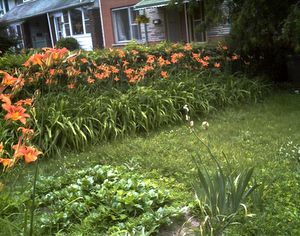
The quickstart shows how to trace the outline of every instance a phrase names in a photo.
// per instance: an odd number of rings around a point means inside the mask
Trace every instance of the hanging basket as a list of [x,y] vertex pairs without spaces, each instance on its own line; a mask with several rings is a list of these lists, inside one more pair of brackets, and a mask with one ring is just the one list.
[[135,19],[134,23],[138,23],[139,24],[144,23],[145,24],[149,22],[149,18],[146,17],[146,15],[137,15],[139,16]]

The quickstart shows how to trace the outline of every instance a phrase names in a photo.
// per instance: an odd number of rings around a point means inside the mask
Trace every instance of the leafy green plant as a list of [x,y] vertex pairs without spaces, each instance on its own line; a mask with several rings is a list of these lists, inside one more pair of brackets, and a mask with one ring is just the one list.
[[[208,144],[205,144],[203,140],[199,138],[193,128],[194,124],[190,119],[189,114],[189,109],[186,104],[184,108],[187,112],[187,121],[189,122],[191,130],[197,139],[204,145],[215,165],[215,171],[210,175],[203,162],[201,157],[197,151],[196,152],[198,158],[194,157],[193,158],[198,174],[198,180],[194,180],[192,184],[201,203],[201,200],[203,205],[201,208],[206,216],[204,223],[200,226],[200,230],[206,229],[204,230],[214,234],[222,232],[227,226],[233,223],[239,211],[240,207],[244,207],[247,215],[247,209],[244,203],[245,201],[250,195],[259,185],[255,184],[248,188],[254,169],[254,167],[240,174],[236,175],[229,162],[225,154],[224,155],[228,168],[227,174],[224,174],[223,169],[211,151],[209,144],[209,136],[207,135]],[[207,122],[203,122],[206,131],[209,125]],[[202,172],[198,162],[198,160],[200,163],[204,172]]]
[[67,37],[59,39],[56,43],[56,47],[59,48],[66,48],[71,51],[76,50],[80,48],[80,46],[78,42],[75,38],[71,37]]
[[171,222],[169,217],[181,214],[184,210],[177,209],[166,206],[172,201],[171,197],[167,191],[162,191],[148,181],[143,181],[138,175],[131,172],[125,172],[123,168],[113,168],[109,166],[96,166],[93,168],[79,171],[71,171],[62,176],[57,176],[45,178],[42,177],[37,183],[37,195],[36,202],[39,210],[44,210],[50,213],[43,213],[38,221],[39,229],[39,234],[47,234],[57,232],[57,229],[67,232],[69,227],[73,224],[82,222],[86,229],[92,228],[103,233],[115,233],[122,230],[130,232],[147,231],[153,231],[160,226]]

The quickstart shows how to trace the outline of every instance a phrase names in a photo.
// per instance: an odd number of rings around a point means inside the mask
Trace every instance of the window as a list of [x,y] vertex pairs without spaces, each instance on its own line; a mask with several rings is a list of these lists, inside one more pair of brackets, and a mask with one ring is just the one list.
[[8,0],[0,0],[0,16],[3,16],[7,12],[9,11],[9,7]]
[[31,0],[15,0],[15,3],[16,5],[21,4],[25,2],[30,1]]
[[74,8],[67,11],[63,11],[63,16],[65,35],[67,36],[71,36],[90,33],[90,29],[89,16],[88,12],[87,7],[81,7],[79,8]]
[[195,9],[194,14],[192,17],[192,34],[193,32],[192,38],[194,41],[201,42],[206,41],[206,36],[204,32],[198,32],[194,29],[204,20],[204,7],[203,2],[199,2],[198,8]]
[[123,8],[113,9],[112,12],[112,17],[114,30],[115,42],[118,43],[127,42],[133,39],[141,40],[141,33],[140,26],[134,22],[138,15],[138,11],[134,11],[132,7],[125,7]]

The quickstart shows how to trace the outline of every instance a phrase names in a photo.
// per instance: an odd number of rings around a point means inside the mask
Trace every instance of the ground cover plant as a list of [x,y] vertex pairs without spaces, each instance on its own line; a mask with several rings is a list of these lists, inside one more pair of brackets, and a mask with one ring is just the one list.
[[[231,179],[238,183],[237,176],[250,166],[256,166],[249,179],[257,186],[250,198],[243,200],[244,208],[254,214],[268,206],[269,184],[281,188],[277,181],[272,182],[271,171],[264,166],[277,167],[278,163],[271,158],[273,154],[281,161],[281,153],[272,151],[286,144],[286,139],[294,140],[295,136],[282,135],[282,142],[278,142],[277,128],[283,129],[290,125],[297,115],[292,108],[297,94],[286,94],[268,103],[252,104],[261,101],[271,90],[271,86],[262,78],[248,78],[241,74],[231,74],[229,69],[239,55],[226,55],[227,47],[217,43],[206,48],[189,45],[159,45],[154,48],[145,48],[131,43],[123,50],[110,50],[86,53],[80,52],[70,52],[66,49],[46,49],[45,53],[35,54],[25,64],[23,69],[14,71],[14,75],[24,78],[24,88],[14,96],[16,100],[39,89],[41,94],[31,113],[31,126],[36,131],[31,140],[44,153],[36,180],[32,178],[32,165],[23,170],[22,163],[12,166],[10,177],[2,176],[1,195],[5,200],[1,210],[1,218],[13,223],[4,226],[5,234],[32,234],[28,229],[32,225],[35,232],[60,235],[98,235],[106,231],[116,235],[146,235],[157,233],[160,227],[171,222],[171,216],[181,216],[187,204],[198,218],[213,216],[204,212],[206,206],[199,195],[195,200],[192,182],[197,176],[197,168],[191,156],[198,152],[209,176],[216,169],[206,150],[190,134],[191,129],[180,125],[185,119],[184,105],[188,104],[190,116],[195,118],[193,123],[203,142],[209,141],[205,134],[207,130],[201,126],[204,116],[209,122],[210,149],[218,161],[219,169],[229,170],[221,152],[225,152],[235,172]],[[272,213],[250,220],[239,210],[234,222],[242,223],[243,227],[222,227],[221,233],[268,234],[266,228],[252,227],[252,223],[261,225],[262,218],[274,223],[277,218]],[[9,157],[14,155],[8,148],[19,139],[13,129],[3,125],[6,118],[0,118],[4,128],[0,138],[4,140],[3,148]],[[281,124],[277,124],[279,115],[284,115],[292,120]],[[288,167],[297,157],[288,159],[286,154],[282,166]],[[20,175],[15,187],[8,184],[11,177]],[[36,216],[30,225],[30,213],[35,209]],[[297,212],[296,203],[289,200],[291,209]],[[206,232],[211,233],[215,225],[209,223]],[[190,229],[200,234],[203,225],[198,229]],[[255,111],[253,107],[264,112],[265,116]],[[296,143],[294,148],[287,153],[294,153],[297,148]],[[280,232],[283,228],[275,227],[274,232]],[[240,104],[244,104],[244,110],[238,110]],[[145,75],[144,69],[153,66]],[[289,220],[297,219],[296,213]],[[281,101],[288,101],[289,107]],[[273,124],[268,117],[274,117]],[[103,62],[113,61],[112,65]],[[31,189],[33,182],[37,187]],[[271,205],[267,210],[273,210]]]

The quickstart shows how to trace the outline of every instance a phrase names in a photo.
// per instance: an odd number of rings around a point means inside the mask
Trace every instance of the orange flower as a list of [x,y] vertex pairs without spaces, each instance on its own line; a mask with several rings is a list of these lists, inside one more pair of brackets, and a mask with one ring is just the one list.
[[6,85],[10,85],[18,81],[18,78],[14,78],[14,77],[5,72],[0,70],[0,73],[4,74],[4,77],[2,81],[2,84]]
[[118,73],[119,71],[120,70],[113,66],[110,66],[112,72],[114,73]]
[[130,51],[135,55],[139,53],[138,51],[134,50]]
[[35,148],[26,146],[21,146],[14,155],[14,158],[22,156],[26,157],[25,158],[26,163],[32,162],[36,161],[38,155],[42,154],[43,156],[43,153],[39,151],[36,151]]
[[202,61],[202,65],[204,66],[208,66],[209,63],[204,61]]
[[167,76],[167,72],[161,71],[161,76],[162,74],[163,78],[166,78],[170,76]]
[[188,45],[183,48],[188,51],[193,49],[192,48],[192,47]]
[[42,74],[39,72],[35,72],[36,75],[40,76]]
[[200,52],[199,54],[193,53],[193,58],[197,58],[196,59],[200,57]]
[[120,79],[116,77],[114,79],[115,81],[119,81]]
[[17,107],[12,105],[11,106],[11,102],[9,98],[8,98],[7,102],[3,104],[2,105],[3,109],[4,109],[9,112],[8,113],[5,117],[6,120],[10,119],[15,120],[13,121],[19,120],[24,124],[26,124],[26,117],[30,118],[30,115],[25,113],[23,113],[27,110],[23,108],[24,107],[18,106]]
[[125,60],[123,61],[122,61],[124,66],[129,65],[127,64],[131,64]]
[[223,50],[226,50],[229,49],[225,46],[223,46]]
[[238,59],[236,55],[232,56],[233,61],[234,60],[237,60]]
[[88,60],[84,58],[80,60],[84,63],[88,63]]
[[128,69],[124,71],[126,74],[131,74],[135,71],[132,69]]
[[17,131],[22,130],[22,133],[28,137],[26,139],[27,141],[31,139],[34,134],[34,130],[28,128],[20,127],[17,129]]
[[49,73],[51,74],[49,75],[54,75],[55,73],[55,69],[50,69]]
[[210,57],[206,56],[205,55],[204,60],[208,61],[210,59],[208,58]]
[[220,63],[217,63],[217,61],[214,65],[214,67],[220,67]]
[[2,163],[4,168],[3,169],[4,172],[6,168],[11,168],[9,167],[13,166],[14,161],[12,159],[4,158],[0,158],[0,163]]
[[177,47],[178,46],[177,42],[176,44],[173,44],[172,47]]
[[74,84],[66,85],[69,87],[67,88],[74,89],[75,88]]
[[95,80],[93,79],[91,79],[90,75],[87,80],[89,83],[94,83]]

